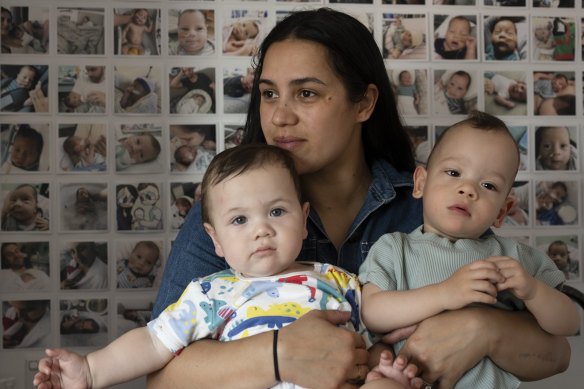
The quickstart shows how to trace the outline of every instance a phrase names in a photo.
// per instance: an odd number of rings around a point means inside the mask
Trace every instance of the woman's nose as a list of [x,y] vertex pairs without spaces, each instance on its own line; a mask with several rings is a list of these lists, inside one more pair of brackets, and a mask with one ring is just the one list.
[[297,120],[297,117],[290,106],[286,103],[281,103],[276,107],[272,117],[272,123],[277,126],[281,126],[290,125],[296,124]]

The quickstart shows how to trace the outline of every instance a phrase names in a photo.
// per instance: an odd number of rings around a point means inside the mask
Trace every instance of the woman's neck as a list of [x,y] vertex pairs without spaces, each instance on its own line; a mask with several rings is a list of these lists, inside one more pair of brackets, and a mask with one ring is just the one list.
[[346,237],[348,231],[363,204],[372,180],[372,173],[363,156],[361,156],[355,163],[338,165],[336,167],[301,176],[302,187],[305,197],[317,212],[323,224],[326,233],[338,250]]

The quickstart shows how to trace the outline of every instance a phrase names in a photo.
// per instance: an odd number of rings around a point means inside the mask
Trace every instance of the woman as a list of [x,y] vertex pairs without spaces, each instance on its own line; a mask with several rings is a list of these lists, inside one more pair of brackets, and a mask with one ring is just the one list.
[[[380,51],[368,30],[359,22],[343,13],[323,9],[296,13],[276,25],[263,42],[258,55],[244,142],[266,142],[292,151],[305,197],[311,204],[308,231],[299,259],[334,263],[356,273],[369,248],[383,233],[394,231],[409,232],[421,223],[421,203],[411,197],[414,163],[407,135],[401,125]],[[489,356],[502,367],[522,377],[535,379],[555,373],[567,367],[567,340],[548,336],[527,316],[477,307],[442,314],[421,323],[401,353],[420,367],[424,380],[449,387],[482,357]],[[345,381],[364,378],[367,353],[359,335],[335,327],[336,323],[347,321],[350,316],[337,312],[314,311],[281,329],[277,345],[280,379],[306,387],[357,387]],[[199,341],[188,347],[162,371],[150,377],[149,388],[190,387],[194,381],[201,387],[267,387],[275,384],[272,360],[273,334],[269,332],[238,341],[230,342]],[[212,244],[201,226],[200,204],[196,204],[173,245],[153,315],[177,299],[190,279],[227,268],[224,260],[215,255]],[[517,349],[528,355],[551,352],[556,362],[517,361]],[[225,374],[224,366],[229,366],[229,374]]]

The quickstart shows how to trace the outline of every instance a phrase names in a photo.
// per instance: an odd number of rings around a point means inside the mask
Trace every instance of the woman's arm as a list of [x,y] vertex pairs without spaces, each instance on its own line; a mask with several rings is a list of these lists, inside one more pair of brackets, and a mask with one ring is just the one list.
[[[306,387],[315,388],[358,388],[345,381],[355,378],[356,365],[367,365],[368,356],[362,336],[355,332],[336,326],[350,319],[350,312],[314,310],[287,326],[279,330],[277,349],[279,371],[282,380]],[[195,342],[185,349],[162,370],[148,376],[148,388],[214,388],[221,387],[254,388],[268,387],[276,384],[273,360],[273,331],[230,342],[205,340]]]
[[[423,321],[409,338],[399,353],[420,368],[424,380],[430,382],[440,381],[440,388],[451,388],[465,372],[485,357],[489,357],[500,367],[515,375],[522,381],[530,381],[545,378],[566,370],[570,359],[570,345],[564,337],[552,336],[541,329],[531,314],[524,312],[512,312],[486,307],[471,307],[453,311],[448,311]],[[396,339],[386,338],[387,341],[395,342]]]

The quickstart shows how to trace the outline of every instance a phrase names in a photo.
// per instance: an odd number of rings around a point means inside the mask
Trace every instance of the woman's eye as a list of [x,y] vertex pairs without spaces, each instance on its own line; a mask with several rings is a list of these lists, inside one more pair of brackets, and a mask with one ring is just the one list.
[[309,90],[302,90],[300,93],[303,98],[310,98],[315,96],[316,94],[313,92]]
[[242,224],[246,223],[247,219],[247,218],[243,216],[239,216],[233,219],[233,224],[239,225]]
[[284,210],[280,208],[277,208],[270,211],[270,216],[278,217],[283,215],[285,212]]
[[459,177],[460,175],[458,171],[454,170],[447,170],[445,173],[450,176],[455,177]]
[[262,96],[269,99],[272,99],[277,97],[277,94],[272,90],[266,90],[262,92]]

